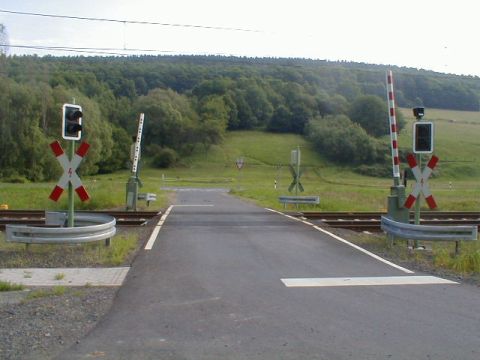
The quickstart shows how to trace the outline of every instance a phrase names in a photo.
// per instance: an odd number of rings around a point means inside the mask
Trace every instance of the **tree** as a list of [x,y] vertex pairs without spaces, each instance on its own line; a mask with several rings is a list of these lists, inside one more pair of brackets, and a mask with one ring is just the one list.
[[9,47],[9,43],[8,36],[6,28],[3,24],[0,23],[0,78],[4,77],[6,74],[6,56],[8,52]]
[[207,152],[211,145],[220,143],[223,139],[226,130],[228,119],[228,110],[224,102],[223,97],[219,96],[210,96],[203,99],[199,105],[199,111],[200,119],[197,132],[199,141],[201,142],[206,152]]
[[0,56],[2,55],[6,55],[8,51],[9,47],[9,43],[7,30],[5,26],[6,25],[4,25],[0,23]]
[[145,96],[139,97],[134,106],[136,113],[145,113],[144,139],[145,145],[156,144],[163,148],[168,147],[180,153],[190,151],[195,139],[195,132],[198,122],[198,115],[193,109],[190,101],[185,95],[181,95],[170,89],[154,89]]
[[389,134],[389,130],[388,111],[386,102],[377,96],[369,95],[358,97],[353,103],[349,112],[349,116],[352,121],[358,124],[370,135],[377,137]]

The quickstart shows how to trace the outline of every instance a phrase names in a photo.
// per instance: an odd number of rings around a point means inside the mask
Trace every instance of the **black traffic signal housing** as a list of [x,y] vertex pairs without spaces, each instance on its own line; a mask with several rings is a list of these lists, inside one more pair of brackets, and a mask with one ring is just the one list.
[[414,153],[433,153],[433,138],[434,128],[432,122],[419,121],[414,123],[413,134],[413,149]]
[[62,127],[62,137],[67,140],[80,140],[81,136],[82,126],[82,117],[83,115],[81,106],[77,105],[69,104],[63,104]]
[[425,113],[425,111],[424,107],[417,107],[413,108],[413,113],[415,117],[417,120],[421,120],[423,117]]

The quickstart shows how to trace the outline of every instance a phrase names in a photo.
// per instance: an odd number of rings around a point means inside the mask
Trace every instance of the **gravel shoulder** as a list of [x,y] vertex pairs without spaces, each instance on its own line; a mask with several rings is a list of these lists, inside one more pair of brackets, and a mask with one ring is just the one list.
[[[90,332],[109,310],[113,303],[118,287],[88,287],[77,287],[29,288],[24,291],[16,292],[0,292],[0,359],[8,360],[53,359],[66,349],[77,343]],[[22,257],[21,267],[103,267],[82,256],[81,252],[72,247],[67,253],[61,251],[47,252],[43,254],[27,254]],[[158,219],[154,217],[147,226],[130,230],[120,230],[120,232],[134,231],[138,236],[137,247],[120,266],[129,266],[134,260],[136,255],[146,241]],[[0,257],[0,264],[12,253],[4,252]]]
[[53,295],[30,299],[26,298],[17,303],[0,305],[0,316],[1,320],[0,331],[0,359],[52,359],[62,351],[77,342],[88,333],[111,307],[118,288],[103,288],[83,287],[81,288],[67,288],[63,295]]

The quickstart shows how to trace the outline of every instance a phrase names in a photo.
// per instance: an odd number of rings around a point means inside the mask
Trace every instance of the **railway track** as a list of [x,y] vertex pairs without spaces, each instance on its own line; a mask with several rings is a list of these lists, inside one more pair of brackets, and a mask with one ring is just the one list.
[[[381,232],[380,224],[381,216],[387,214],[382,212],[296,212],[289,215],[303,217],[307,219],[320,222],[334,228],[342,228],[359,231]],[[422,212],[420,218],[420,223],[424,225],[476,225],[480,227],[480,212],[435,212]],[[38,210],[0,210],[0,230],[4,230],[6,224],[21,224],[43,226],[45,220],[44,211]],[[125,212],[127,211],[87,211],[90,213],[107,214],[115,217],[117,221],[117,226],[140,226],[144,225],[152,218],[160,213],[153,211]],[[413,223],[414,214],[410,213],[410,221]]]
[[[292,215],[305,218],[311,220],[318,221],[331,227],[349,229],[357,231],[362,231],[381,232],[380,224],[382,215],[386,215],[386,213],[380,212],[302,212],[290,214]],[[480,226],[480,212],[435,212],[421,212],[420,219],[420,224],[425,225],[475,225]],[[410,222],[413,223],[414,219],[413,211],[410,215]]]
[[[4,230],[6,224],[20,224],[40,226],[45,226],[45,212],[42,210],[0,210],[0,230]],[[119,226],[140,226],[144,225],[152,218],[159,214],[159,212],[153,211],[125,212],[127,211],[86,211],[84,212],[110,215],[116,218],[117,224]]]

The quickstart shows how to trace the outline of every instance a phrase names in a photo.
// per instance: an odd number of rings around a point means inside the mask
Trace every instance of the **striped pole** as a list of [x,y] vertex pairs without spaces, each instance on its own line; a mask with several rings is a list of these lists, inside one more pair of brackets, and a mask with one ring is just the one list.
[[387,90],[389,113],[390,134],[391,140],[392,160],[394,183],[395,187],[396,186],[400,185],[400,162],[398,150],[398,130],[396,121],[395,106],[394,94],[393,87],[393,77],[392,72],[390,69],[387,73]]

